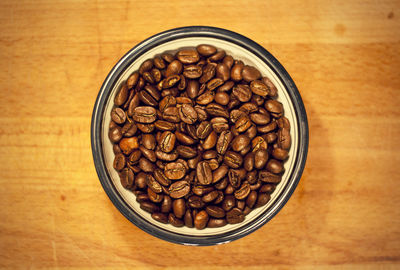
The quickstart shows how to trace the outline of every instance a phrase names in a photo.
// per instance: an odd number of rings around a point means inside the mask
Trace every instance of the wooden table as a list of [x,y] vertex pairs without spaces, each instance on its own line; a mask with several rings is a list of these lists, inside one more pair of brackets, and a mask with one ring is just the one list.
[[[30,269],[55,268],[136,268],[238,269],[400,269],[400,261],[400,1],[199,1],[50,1],[0,1],[0,267]],[[310,146],[306,169],[297,190],[284,208],[271,222],[247,237],[226,245],[200,248],[180,246],[156,239],[134,226],[117,211],[102,189],[93,165],[90,143],[90,122],[93,105],[101,84],[116,61],[138,42],[160,31],[185,25],[210,25],[229,29],[245,35],[267,48],[288,70],[300,90],[308,113],[310,129]]]

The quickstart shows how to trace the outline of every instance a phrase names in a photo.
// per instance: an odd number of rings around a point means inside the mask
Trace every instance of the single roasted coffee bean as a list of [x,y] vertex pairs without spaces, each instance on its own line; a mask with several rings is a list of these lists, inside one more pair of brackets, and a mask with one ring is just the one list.
[[264,167],[268,160],[268,153],[266,150],[262,149],[258,149],[258,150],[254,152],[254,167],[257,169],[261,169]]
[[279,161],[274,159],[272,159],[268,161],[266,168],[269,171],[275,174],[279,174],[279,173],[283,172],[284,168],[282,162]]
[[228,130],[229,128],[228,120],[226,118],[220,117],[216,117],[212,119],[211,118],[211,122],[210,120],[213,129],[216,133],[220,133],[225,130]]
[[243,182],[243,183],[239,189],[234,192],[234,195],[236,199],[240,200],[244,200],[249,194],[251,190],[250,191],[250,186],[248,182]]
[[159,211],[159,207],[156,204],[149,201],[144,201],[140,203],[140,208],[147,212],[152,213],[157,212]]
[[267,100],[265,103],[265,109],[269,112],[270,112],[273,117],[278,118],[282,116],[283,112],[283,105],[279,102],[275,100]]
[[147,193],[150,200],[151,201],[155,203],[160,203],[163,199],[163,194],[157,193],[155,193],[149,186],[147,189]]
[[277,137],[278,141],[277,143],[279,148],[286,150],[287,150],[290,148],[291,144],[291,139],[290,132],[288,129],[284,128],[278,131]]
[[183,163],[177,162],[173,162],[167,164],[164,170],[164,174],[166,175],[168,179],[175,180],[182,179],[185,175],[187,170]]
[[190,227],[188,228],[192,228],[194,227],[193,220],[193,216],[190,210],[188,210],[190,209],[186,210],[186,212],[184,216],[184,222],[185,226]]
[[114,143],[116,143],[120,141],[123,135],[122,136],[121,128],[118,126],[115,127],[109,130],[109,136],[110,140]]
[[243,210],[241,210],[237,208],[233,208],[228,212],[226,213],[226,217],[227,223],[232,224],[236,224],[241,222],[244,221],[245,217],[242,211]]
[[164,213],[169,213],[171,211],[172,205],[172,201],[171,197],[167,196],[165,196],[164,195],[163,200],[161,204],[161,212]]
[[175,182],[174,183],[170,185],[169,190],[170,197],[175,198],[181,198],[187,195],[190,191],[190,184],[187,182],[183,180]]
[[223,63],[219,63],[216,68],[216,77],[222,79],[224,81],[226,81],[230,79],[230,69],[227,65]]
[[184,133],[176,131],[175,134],[176,138],[181,144],[188,145],[192,145],[196,143],[196,140],[189,136]]
[[223,218],[225,216],[225,212],[222,208],[217,206],[211,205],[212,206],[207,206],[206,209],[205,209],[209,216],[217,218]]
[[196,48],[199,54],[201,54],[203,56],[210,56],[216,53],[217,51],[216,47],[215,47],[211,45],[205,44],[200,44],[202,45],[198,45]]
[[216,145],[216,149],[219,154],[224,155],[228,148],[230,144],[233,139],[233,135],[231,131],[227,130],[223,131],[222,131],[219,136]]
[[163,119],[167,121],[175,123],[179,123],[181,120],[179,114],[178,108],[176,107],[167,107],[162,114]]
[[249,86],[248,85],[240,84],[234,87],[233,88],[232,93],[238,100],[242,102],[246,102],[250,101],[251,97],[252,97],[252,93]]
[[214,103],[211,103],[206,106],[206,111],[209,115],[219,117],[229,118],[229,114],[227,110],[222,106],[218,104]]
[[179,109],[179,115],[182,121],[188,124],[192,124],[196,122],[197,120],[197,113],[195,109],[189,104],[183,104]]
[[184,158],[194,158],[197,154],[197,150],[191,147],[182,145],[178,145],[176,151],[177,149],[178,154]]
[[198,212],[194,219],[194,224],[196,229],[204,229],[206,227],[209,217],[206,211],[205,210],[201,210],[203,211]]
[[236,208],[241,209],[239,210],[243,211],[245,207],[246,206],[245,201],[241,200],[237,200],[236,203]]
[[134,149],[138,149],[139,147],[138,137],[131,137],[129,138],[124,138],[120,140],[119,145],[119,146],[121,150],[125,155],[129,155]]
[[131,188],[134,182],[134,174],[132,170],[126,167],[120,172],[120,177],[121,185],[125,188]]
[[168,222],[172,225],[176,227],[182,227],[184,226],[184,222],[176,217],[173,213],[169,213],[168,218]]
[[172,206],[174,214],[177,218],[182,218],[184,215],[186,211],[185,200],[181,198],[179,199],[174,200]]
[[189,66],[185,66],[183,73],[184,76],[189,79],[194,79],[199,78],[202,74],[202,68],[200,66],[196,65],[187,65]]
[[268,77],[264,77],[263,76],[262,81],[268,88],[268,92],[269,96],[274,97],[278,96],[277,95],[277,89],[270,79]]
[[159,105],[159,109],[162,113],[163,112],[169,107],[175,107],[177,103],[175,97],[170,95],[166,95],[160,102]]
[[243,132],[247,130],[251,125],[251,121],[247,115],[245,115],[241,117],[235,122],[235,127],[238,132]]
[[265,205],[270,199],[270,195],[266,193],[260,193],[259,195],[258,193],[257,201],[255,207],[260,207]]
[[212,179],[213,179],[212,175],[212,171],[210,167],[208,162],[204,161],[201,162],[197,164],[196,173],[198,181],[201,185],[208,185],[212,183]]
[[252,92],[257,95],[264,97],[268,96],[269,92],[269,90],[267,86],[262,82],[258,80],[255,80],[251,82],[250,87]]
[[164,161],[173,161],[177,159],[179,155],[178,154],[175,150],[169,153],[166,153],[160,150],[161,149],[156,149],[155,153],[157,158]]
[[139,145],[139,149],[145,158],[146,157],[149,161],[153,162],[156,162],[156,156],[154,151],[152,150],[150,150],[141,145],[140,147]]
[[280,148],[276,148],[272,150],[272,156],[277,159],[280,160],[285,160],[288,156],[288,151]]
[[137,83],[139,79],[139,75],[140,76],[138,72],[136,71],[132,73],[128,78],[126,82],[126,87],[127,85],[128,89],[131,89],[136,86]]
[[173,133],[169,131],[164,131],[166,132],[163,132],[160,138],[160,142],[159,143],[161,151],[168,153],[172,151],[174,149],[175,145],[176,137]]
[[204,139],[210,134],[212,130],[212,126],[210,122],[205,121],[200,123],[196,131],[196,134],[199,139]]
[[128,88],[126,84],[123,84],[119,91],[118,92],[115,96],[114,101],[115,105],[119,106],[123,105],[126,101],[128,97],[128,92],[129,92]]
[[246,66],[243,67],[242,74],[243,80],[250,82],[258,79],[261,78],[261,73],[254,67],[246,65]]
[[212,202],[213,201],[217,198],[219,194],[218,191],[214,190],[206,194],[202,197],[203,202],[208,203]]
[[245,148],[246,147],[250,144],[250,139],[245,135],[241,134],[241,135],[235,137],[232,142],[231,144],[232,148],[234,151],[238,152]]
[[181,63],[186,64],[192,64],[198,62],[200,58],[199,53],[195,50],[188,49],[184,49],[179,51],[178,52],[176,55],[177,58]]
[[226,177],[222,178],[222,180],[218,180],[214,182],[214,174],[213,177],[213,183],[217,183],[214,185],[217,190],[223,190],[227,187],[228,183],[228,178]]
[[207,224],[207,227],[210,228],[216,228],[225,226],[227,223],[225,219],[220,219],[210,218]]
[[241,155],[235,152],[231,151],[227,151],[225,155],[224,156],[224,160],[225,164],[232,168],[238,168],[242,165],[243,159]]
[[212,131],[204,140],[204,142],[202,144],[203,149],[206,150],[214,148],[215,144],[216,145],[218,137],[217,133],[214,131]]
[[251,208],[253,208],[254,207],[257,200],[257,191],[254,191],[254,190],[250,192],[246,200],[246,205]]
[[216,53],[208,58],[208,61],[211,61],[216,62],[222,60],[225,56],[226,55],[225,51],[220,51]]
[[155,121],[157,117],[155,108],[148,106],[139,106],[134,109],[134,113],[132,117],[136,122],[143,123],[151,123]]
[[265,125],[269,123],[270,122],[270,118],[269,114],[265,113],[266,114],[260,113],[252,113],[251,115],[250,113],[250,118],[255,124],[260,125]]
[[119,124],[123,124],[126,120],[126,115],[124,110],[120,108],[114,108],[111,113],[111,118],[115,123]]
[[157,212],[158,213],[152,213],[152,218],[159,222],[166,224],[168,223],[168,218],[166,214]]
[[230,76],[232,80],[237,82],[242,80],[242,71],[244,67],[244,63],[241,61],[237,61],[233,66],[231,70],[231,76]]
[[254,169],[255,161],[255,155],[252,151],[251,153],[249,153],[245,156],[244,160],[243,165],[246,170],[250,172],[251,171]]
[[252,143],[252,151],[255,152],[261,149],[263,150],[267,150],[268,146],[268,144],[263,137],[259,136],[258,136],[253,139],[251,145]]

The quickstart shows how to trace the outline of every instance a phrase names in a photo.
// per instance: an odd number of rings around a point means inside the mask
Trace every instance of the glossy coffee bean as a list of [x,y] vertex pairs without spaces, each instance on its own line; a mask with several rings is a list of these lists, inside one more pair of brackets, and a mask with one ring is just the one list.
[[200,230],[205,228],[209,219],[209,217],[206,211],[205,210],[201,210],[203,211],[198,212],[194,219],[194,224],[195,228]]

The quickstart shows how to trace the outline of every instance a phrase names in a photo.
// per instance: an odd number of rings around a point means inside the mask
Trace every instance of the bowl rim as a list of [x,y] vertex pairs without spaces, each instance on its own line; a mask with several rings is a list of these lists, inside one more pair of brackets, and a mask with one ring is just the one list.
[[[158,238],[177,244],[207,246],[231,242],[247,235],[263,226],[277,214],[291,197],[299,182],[305,166],[308,151],[309,135],[307,115],[301,96],[294,82],[288,73],[275,57],[270,54],[267,50],[255,42],[244,36],[226,29],[207,26],[188,26],[168,30],[154,35],[141,42],[128,51],[117,63],[108,74],[100,89],[94,105],[91,123],[91,144],[94,163],[100,181],[107,195],[118,210],[132,223],[144,231]],[[269,66],[282,82],[292,102],[298,123],[298,131],[299,143],[296,155],[296,162],[290,176],[286,187],[271,207],[248,224],[235,230],[216,235],[204,236],[196,236],[184,235],[164,230],[150,223],[133,211],[122,198],[114,186],[105,166],[102,148],[101,133],[105,105],[112,90],[121,73],[144,52],[169,41],[190,37],[209,37],[224,40],[240,46],[254,54]]]

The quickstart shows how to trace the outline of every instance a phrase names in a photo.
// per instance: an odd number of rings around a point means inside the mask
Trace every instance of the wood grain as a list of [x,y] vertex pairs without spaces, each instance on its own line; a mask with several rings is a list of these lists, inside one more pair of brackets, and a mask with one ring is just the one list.
[[[219,269],[400,269],[400,108],[400,1],[384,1],[216,1],[59,1],[41,0],[37,1],[0,1],[0,267],[7,269],[81,268],[196,269],[212,268]],[[149,36],[164,30],[185,25],[209,25],[226,28],[248,36],[269,50],[288,70],[300,90],[308,113],[310,128],[310,146],[306,169],[297,190],[282,211],[269,223],[251,235],[227,245],[197,248],[181,246],[159,240],[141,231],[124,218],[112,204],[102,189],[93,166],[90,144],[90,121],[93,104],[103,80],[116,62],[133,46]]]

